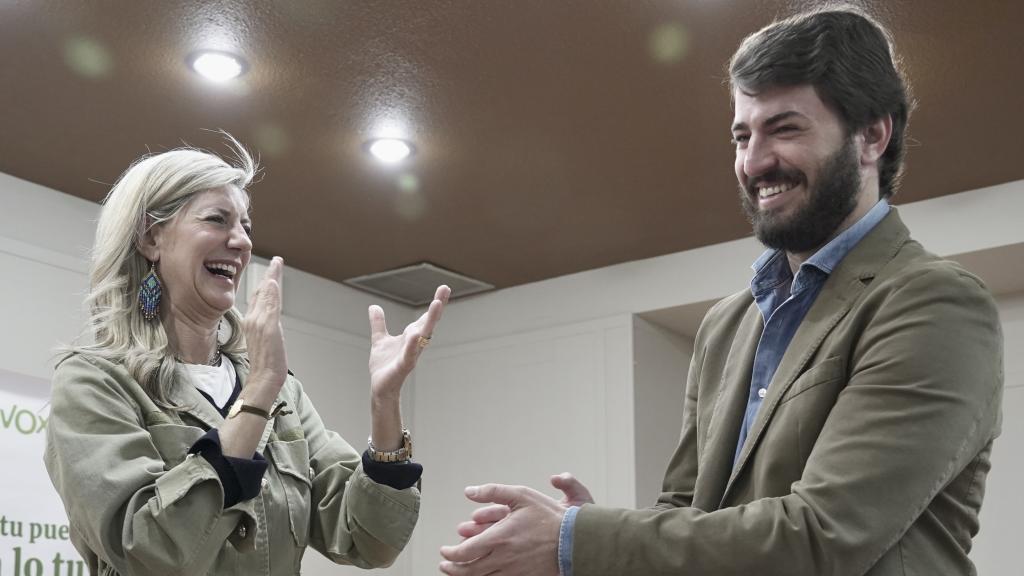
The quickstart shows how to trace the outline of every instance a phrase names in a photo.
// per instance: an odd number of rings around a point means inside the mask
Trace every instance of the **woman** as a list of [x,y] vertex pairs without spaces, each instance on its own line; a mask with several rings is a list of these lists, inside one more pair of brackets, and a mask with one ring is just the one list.
[[370,307],[371,440],[362,456],[335,433],[326,429],[298,380],[288,372],[280,319],[282,259],[274,258],[244,318],[234,307],[237,287],[251,255],[248,187],[256,170],[251,158],[235,140],[239,167],[208,153],[187,148],[144,158],[126,171],[107,197],[98,223],[88,299],[92,344],[74,347],[56,368],[45,458],[47,469],[69,515],[72,540],[94,574],[297,574],[307,544],[334,561],[368,568],[390,564],[408,541],[418,516],[420,466],[412,462],[410,434],[401,426],[400,388],[428,341],[450,292],[440,286],[427,312],[398,336],[388,335],[380,307]]

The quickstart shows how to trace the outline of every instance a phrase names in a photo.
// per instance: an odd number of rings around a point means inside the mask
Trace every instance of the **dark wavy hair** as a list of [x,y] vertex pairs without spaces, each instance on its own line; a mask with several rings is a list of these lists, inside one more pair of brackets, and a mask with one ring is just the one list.
[[754,95],[768,88],[780,86],[812,85],[822,100],[840,115],[849,133],[859,130],[888,115],[892,117],[892,133],[890,141],[879,163],[879,187],[881,197],[888,198],[896,191],[902,171],[906,127],[913,104],[906,81],[897,64],[888,32],[870,16],[852,7],[818,9],[775,22],[744,39],[729,63],[729,78],[732,90]]

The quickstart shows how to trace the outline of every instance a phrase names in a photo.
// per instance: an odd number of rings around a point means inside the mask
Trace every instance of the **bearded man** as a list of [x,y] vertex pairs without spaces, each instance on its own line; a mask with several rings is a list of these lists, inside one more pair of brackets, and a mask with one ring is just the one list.
[[552,479],[567,495],[561,503],[529,488],[493,484],[467,488],[468,498],[486,505],[458,529],[464,542],[442,548],[441,572],[452,575],[514,574],[551,576],[642,575],[959,575],[976,573],[968,555],[978,522],[993,439],[998,435],[1003,383],[1002,340],[995,302],[979,280],[953,263],[934,256],[913,239],[888,199],[896,192],[910,103],[885,30],[866,15],[853,10],[821,10],[774,23],[743,40],[729,67],[734,113],[735,168],[742,205],[766,251],[755,263],[750,287],[714,305],[698,331],[687,384],[680,444],[668,467],[661,496],[650,509],[628,510],[595,505],[583,485],[567,474]]

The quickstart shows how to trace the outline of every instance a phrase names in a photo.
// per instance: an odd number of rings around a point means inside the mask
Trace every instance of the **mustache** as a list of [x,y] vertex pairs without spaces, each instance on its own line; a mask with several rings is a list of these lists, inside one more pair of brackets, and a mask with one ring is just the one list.
[[798,170],[786,170],[777,168],[749,180],[744,190],[750,194],[756,194],[758,187],[767,182],[773,184],[788,183],[799,184],[805,180],[804,174]]

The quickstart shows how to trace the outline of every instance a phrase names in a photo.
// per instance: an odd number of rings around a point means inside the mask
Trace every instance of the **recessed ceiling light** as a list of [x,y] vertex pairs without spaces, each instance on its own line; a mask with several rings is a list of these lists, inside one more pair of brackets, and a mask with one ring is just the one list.
[[243,60],[236,56],[222,52],[207,51],[198,53],[191,59],[191,68],[203,77],[216,82],[224,82],[239,76],[246,69]]
[[382,138],[370,142],[368,149],[370,153],[380,161],[389,164],[397,163],[410,155],[413,150],[411,145],[403,140],[391,138]]

